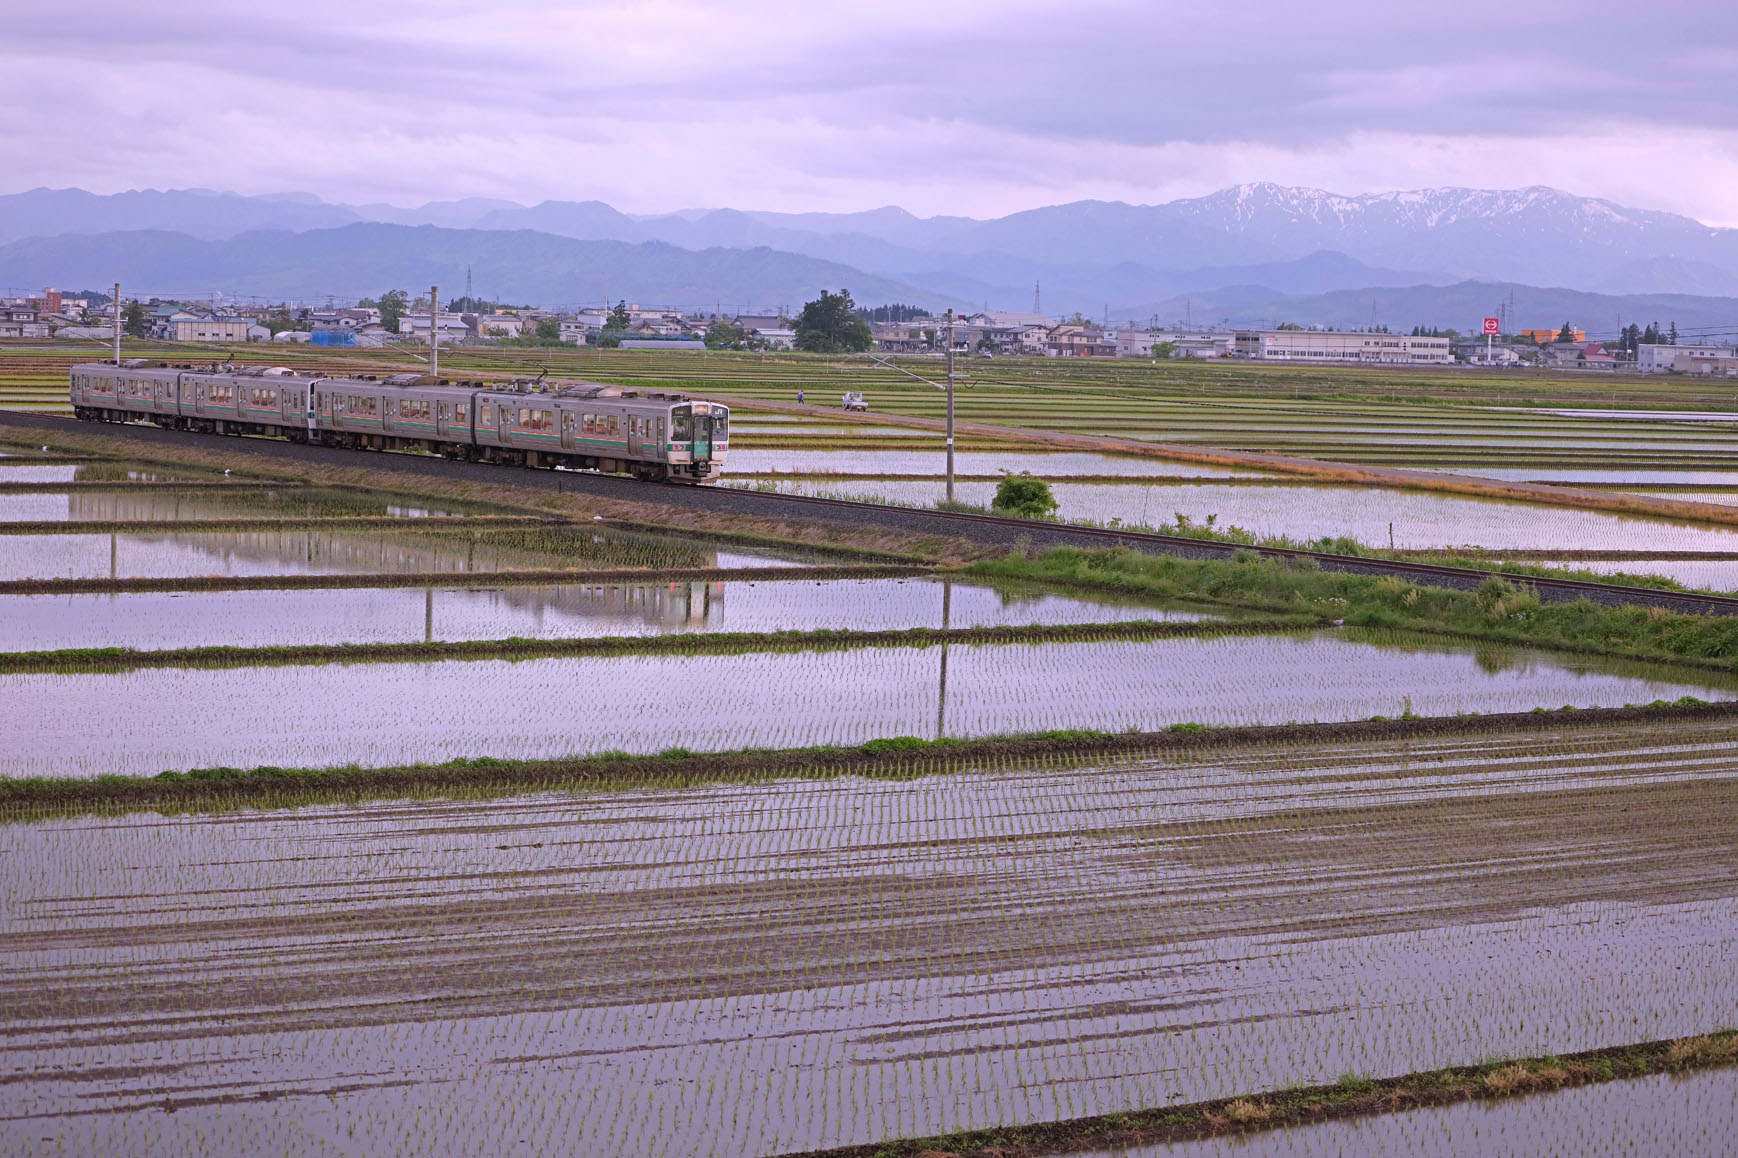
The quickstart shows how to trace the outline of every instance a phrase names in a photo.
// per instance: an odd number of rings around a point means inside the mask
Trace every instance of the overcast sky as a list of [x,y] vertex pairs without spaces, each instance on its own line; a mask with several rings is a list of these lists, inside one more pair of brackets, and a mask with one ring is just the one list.
[[1532,0],[1313,4],[1266,0],[1018,0],[906,5],[518,0],[245,4],[184,0],[167,6],[100,0],[91,5],[13,5],[0,44],[10,106],[0,125],[0,193],[44,185],[116,190],[200,186],[249,193],[310,191],[330,200],[411,204],[468,196],[605,201],[632,213],[703,207],[845,211],[895,203],[917,213],[988,216],[1085,197],[1155,203],[1257,179],[1357,193],[1452,184],[1494,188],[1544,184],[1738,227],[1738,4]]

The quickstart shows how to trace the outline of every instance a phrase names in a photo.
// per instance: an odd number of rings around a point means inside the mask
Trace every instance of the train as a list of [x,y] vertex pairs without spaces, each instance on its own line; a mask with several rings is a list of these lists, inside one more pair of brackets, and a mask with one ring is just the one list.
[[646,391],[596,383],[524,379],[497,386],[412,373],[328,378],[308,375],[286,367],[215,365],[206,368],[136,359],[72,366],[69,387],[74,416],[87,421],[150,422],[166,429],[214,434],[274,436],[302,443],[360,449],[420,451],[459,460],[538,468],[563,468],[629,475],[644,481],[700,484],[720,477],[728,454],[729,412],[726,406],[676,393]]

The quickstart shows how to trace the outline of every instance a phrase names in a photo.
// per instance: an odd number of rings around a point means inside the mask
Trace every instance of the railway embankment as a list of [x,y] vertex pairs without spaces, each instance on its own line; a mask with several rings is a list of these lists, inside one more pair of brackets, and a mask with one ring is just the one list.
[[[270,464],[272,470],[385,489],[407,487],[448,496],[547,506],[553,493],[557,504],[662,529],[754,535],[769,543],[826,545],[941,560],[968,561],[1007,551],[1124,546],[1143,553],[1199,559],[1227,559],[1252,550],[1272,558],[1313,558],[1320,569],[1368,575],[1389,575],[1472,592],[1488,578],[1488,571],[1365,556],[1241,546],[1222,541],[726,488],[651,485],[620,477],[463,463],[425,455],[366,453],[264,439],[190,435],[141,426],[106,426],[95,432],[75,420],[0,412],[0,431],[12,421],[61,432],[57,441],[71,448],[185,464],[218,465],[233,456]],[[1617,583],[1536,577],[1529,585],[1543,603],[1588,601],[1689,613],[1738,614],[1738,601],[1675,591],[1627,587]],[[1687,504],[1717,521],[1738,522],[1738,507]],[[1656,516],[1689,517],[1678,511],[1649,511]]]

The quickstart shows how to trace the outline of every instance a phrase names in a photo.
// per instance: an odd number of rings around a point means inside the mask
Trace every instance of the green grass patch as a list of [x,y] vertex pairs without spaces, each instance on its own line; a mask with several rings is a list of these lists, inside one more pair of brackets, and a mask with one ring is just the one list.
[[1126,549],[1085,550],[1066,548],[1048,551],[1034,558],[1017,553],[971,565],[965,572],[973,576],[1077,584],[1165,598],[1204,600],[1273,613],[1331,616],[1350,626],[1450,634],[1548,648],[1681,662],[1730,671],[1738,654],[1738,616],[1694,615],[1635,605],[1609,606],[1585,600],[1545,604],[1524,584],[1493,574],[1472,592],[1414,584],[1393,576],[1370,576],[1295,565],[1246,553],[1234,560],[1204,560],[1148,555]]

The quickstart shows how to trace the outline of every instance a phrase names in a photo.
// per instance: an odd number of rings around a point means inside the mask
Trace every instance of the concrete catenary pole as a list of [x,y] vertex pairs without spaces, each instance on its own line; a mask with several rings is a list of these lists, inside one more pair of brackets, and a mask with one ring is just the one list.
[[955,496],[954,479],[954,312],[951,307],[947,313],[947,364],[946,391],[947,403],[946,426],[946,502],[953,503]]
[[431,350],[429,364],[431,376],[438,378],[438,339],[439,335],[438,328],[439,309],[438,302],[438,285],[433,285],[431,289],[430,297],[431,323]]
[[113,289],[114,326],[113,330],[114,356],[115,364],[119,366],[121,361],[122,308],[120,294],[120,283],[115,283]]

